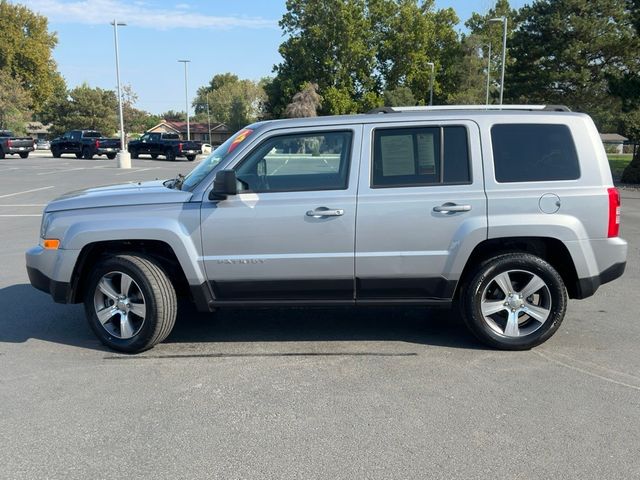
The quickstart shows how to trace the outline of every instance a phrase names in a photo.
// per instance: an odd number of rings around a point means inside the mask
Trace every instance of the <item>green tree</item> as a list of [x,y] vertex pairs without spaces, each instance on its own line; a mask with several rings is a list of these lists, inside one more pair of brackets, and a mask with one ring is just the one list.
[[637,63],[640,56],[639,38],[632,21],[628,0],[539,0],[521,9],[519,16],[520,26],[513,34],[510,51],[514,63],[508,67],[505,95],[514,102],[526,101],[530,102],[566,104],[573,109],[590,113],[601,131],[616,130],[622,104],[621,99],[611,94],[611,84],[633,65]]
[[317,111],[322,102],[322,97],[317,93],[318,88],[317,84],[308,83],[302,90],[294,95],[291,103],[287,105],[285,112],[285,116],[289,118],[313,117],[317,116]]
[[179,111],[169,110],[164,112],[159,115],[160,119],[172,122],[186,122],[186,116],[184,111]]
[[25,134],[25,123],[30,119],[30,114],[29,107],[31,100],[29,96],[20,83],[5,71],[0,70],[0,129],[6,129],[11,130],[17,134]]
[[231,73],[214,75],[208,85],[199,88],[193,104],[196,114],[203,118],[208,112],[211,116],[212,120],[226,124],[234,131],[261,118],[263,114],[263,107],[266,97],[262,82],[256,82],[246,79],[242,79]]
[[405,86],[401,86],[393,89],[384,91],[384,106],[392,107],[397,106],[411,106],[416,104],[416,100],[410,88]]
[[56,85],[61,79],[51,53],[57,42],[56,34],[48,32],[48,23],[46,17],[37,14],[22,5],[10,3],[6,0],[0,0],[0,69],[6,72],[13,78],[18,81],[30,97],[30,106],[37,111],[41,109],[54,92]]
[[123,108],[124,126],[125,132],[128,134],[143,133],[159,123],[161,119],[157,115],[153,115],[146,111],[135,108],[135,105],[138,99],[138,96],[130,85],[126,83],[121,90]]
[[85,83],[71,90],[66,101],[61,103],[58,113],[59,119],[54,125],[54,131],[58,133],[74,129],[92,129],[99,130],[104,135],[113,135],[118,129],[118,122],[117,115],[118,107],[117,96],[114,91],[90,87]]
[[[447,97],[447,102],[453,104],[460,104],[464,105],[475,104],[485,104],[487,100],[486,94],[487,86],[486,80],[488,61],[488,45],[481,36],[475,34],[471,34],[463,37],[462,42],[462,54],[453,67],[453,74],[456,78],[455,88],[451,89]],[[497,90],[495,79],[497,78],[493,76],[494,81],[490,83],[489,87],[491,99]]]

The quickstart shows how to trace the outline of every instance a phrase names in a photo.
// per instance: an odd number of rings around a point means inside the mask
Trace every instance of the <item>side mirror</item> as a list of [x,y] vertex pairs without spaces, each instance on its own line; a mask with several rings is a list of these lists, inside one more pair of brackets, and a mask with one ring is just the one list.
[[228,195],[237,195],[237,180],[235,170],[222,170],[217,173],[214,181],[213,188],[209,195],[209,200],[222,200],[226,199]]

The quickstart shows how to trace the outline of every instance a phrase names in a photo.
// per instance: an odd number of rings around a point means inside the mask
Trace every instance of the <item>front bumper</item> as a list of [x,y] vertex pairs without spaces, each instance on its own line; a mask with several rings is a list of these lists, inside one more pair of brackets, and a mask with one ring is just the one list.
[[73,271],[79,254],[79,250],[47,250],[40,246],[36,246],[28,250],[25,255],[26,259],[26,267],[30,282],[35,288],[50,294],[56,303],[70,303],[72,300],[72,289],[71,287]]

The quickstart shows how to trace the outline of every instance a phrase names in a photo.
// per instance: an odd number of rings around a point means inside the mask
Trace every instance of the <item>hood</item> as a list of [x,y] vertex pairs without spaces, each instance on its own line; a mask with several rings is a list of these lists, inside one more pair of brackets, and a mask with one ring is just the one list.
[[176,203],[183,203],[189,201],[192,196],[192,192],[170,189],[165,187],[162,180],[122,184],[92,188],[68,193],[50,202],[45,209],[46,212],[103,207]]

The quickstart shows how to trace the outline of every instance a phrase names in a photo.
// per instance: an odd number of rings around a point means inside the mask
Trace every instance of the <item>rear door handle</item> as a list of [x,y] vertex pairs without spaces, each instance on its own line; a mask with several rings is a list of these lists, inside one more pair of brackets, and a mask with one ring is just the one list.
[[444,204],[433,208],[433,212],[442,212],[446,213],[455,212],[464,212],[471,211],[472,208],[471,205],[460,205],[450,202]]
[[344,209],[329,209],[326,207],[319,207],[314,210],[310,210],[306,212],[306,215],[311,217],[318,218],[329,216],[340,216],[344,215]]

